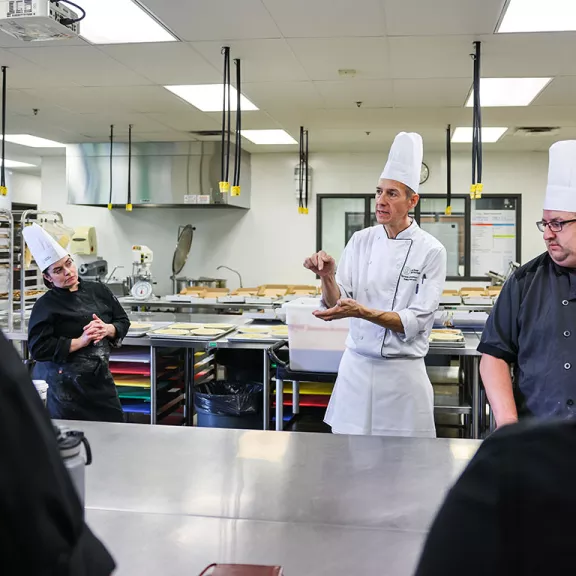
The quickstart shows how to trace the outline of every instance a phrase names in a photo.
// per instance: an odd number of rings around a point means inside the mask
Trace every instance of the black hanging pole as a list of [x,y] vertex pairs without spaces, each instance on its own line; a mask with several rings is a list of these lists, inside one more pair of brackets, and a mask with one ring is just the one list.
[[232,196],[239,196],[241,192],[240,184],[241,162],[241,122],[242,118],[241,103],[241,63],[240,59],[235,59],[234,61],[236,68],[236,87],[237,95],[236,118],[236,126],[235,141],[236,145],[235,152],[235,161],[232,191]]
[[451,215],[452,211],[451,203],[452,189],[451,160],[452,162],[451,149],[451,125],[448,125],[446,131],[446,146],[447,168],[447,205],[445,211],[446,215]]
[[227,73],[227,140],[227,148],[226,153],[227,157],[226,168],[226,176],[225,181],[228,187],[228,192],[230,189],[230,183],[229,174],[230,160],[231,138],[232,133],[231,124],[231,73],[230,58],[229,53],[226,61]]
[[227,116],[226,112],[228,92],[228,66],[230,49],[227,45],[222,48],[222,53],[224,57],[223,86],[222,126],[221,145],[221,173],[219,187],[221,193],[227,193],[229,190],[229,183],[227,179],[228,166],[229,158],[226,154],[227,144]]
[[129,124],[129,131],[128,154],[128,194],[126,208],[127,211],[132,211],[133,205],[132,207],[131,192],[131,182],[132,160],[132,130],[133,126]]
[[472,182],[470,190],[470,195],[472,199],[477,199],[481,197],[482,191],[482,131],[480,92],[481,78],[481,42],[477,41],[474,44],[474,52],[472,56],[474,64],[473,69],[473,123],[472,146]]
[[308,214],[309,188],[309,131],[305,129],[304,136],[305,137],[304,142],[305,142],[304,147],[305,168],[304,175],[304,184],[305,198],[304,213]]
[[114,125],[110,125],[110,145],[109,168],[109,198],[108,209],[112,211],[112,205],[113,183],[113,156],[114,134]]
[[298,210],[301,215],[303,212],[303,137],[304,129],[301,125],[299,136],[299,165],[298,172],[299,180],[298,178],[299,186],[298,190],[299,192],[299,206]]
[[2,158],[2,163],[0,171],[0,196],[7,196],[7,191],[5,175],[5,155],[6,133],[6,116],[7,94],[7,66],[2,66],[2,152],[1,150]]

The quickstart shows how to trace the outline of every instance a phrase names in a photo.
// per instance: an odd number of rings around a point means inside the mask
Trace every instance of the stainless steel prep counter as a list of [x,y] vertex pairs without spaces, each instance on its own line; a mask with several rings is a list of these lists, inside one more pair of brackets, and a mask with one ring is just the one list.
[[[150,349],[152,392],[151,396],[152,414],[151,423],[155,423],[156,397],[156,365],[155,360],[157,348],[182,348],[186,350],[187,362],[190,362],[189,350],[216,350],[220,349],[261,350],[262,355],[264,398],[270,398],[272,375],[268,355],[269,343],[243,342],[229,340],[225,337],[215,341],[207,341],[176,339],[154,339],[146,336],[138,338],[128,337],[123,341],[125,345],[146,347]],[[488,427],[486,420],[486,403],[480,383],[479,366],[480,355],[477,350],[480,335],[474,332],[465,334],[466,345],[462,349],[448,346],[430,349],[429,356],[452,356],[460,358],[460,367],[469,385],[471,401],[470,413],[470,434],[472,438],[480,438],[482,430]],[[178,314],[136,313],[130,316],[133,321],[148,322],[186,322],[215,323],[220,322],[238,325],[243,325],[251,320],[243,316],[232,316],[213,314]],[[263,417],[263,429],[269,429],[271,407],[269,402],[264,402]],[[18,331],[11,334],[6,334],[9,339],[26,342],[25,332]],[[282,388],[277,386],[277,406],[282,406]],[[189,390],[187,397],[188,413],[190,413],[190,401],[191,395]],[[281,424],[278,420],[277,428],[281,430]]]
[[119,576],[177,573],[195,575],[212,562],[245,562],[283,565],[287,576],[313,575],[389,574],[399,576],[412,574],[425,535],[444,494],[479,446],[479,441],[371,437],[167,427],[80,422],[67,424],[86,431],[95,459],[87,469],[86,502],[88,522],[117,558]]

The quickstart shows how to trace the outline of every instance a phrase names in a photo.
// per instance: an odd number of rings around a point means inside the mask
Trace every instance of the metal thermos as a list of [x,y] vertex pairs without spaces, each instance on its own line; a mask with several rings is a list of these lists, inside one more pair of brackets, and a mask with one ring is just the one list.
[[[58,443],[61,455],[65,466],[69,472],[74,485],[81,502],[83,506],[85,502],[85,466],[90,465],[92,461],[92,456],[90,446],[82,431],[56,427]],[[84,446],[85,452],[85,457],[82,450],[82,446]]]

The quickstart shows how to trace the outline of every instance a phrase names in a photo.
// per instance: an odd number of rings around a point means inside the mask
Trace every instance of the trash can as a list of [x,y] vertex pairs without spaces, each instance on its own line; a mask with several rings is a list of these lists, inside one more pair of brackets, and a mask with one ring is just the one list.
[[214,381],[195,386],[194,395],[194,403],[197,414],[197,427],[249,429],[262,429],[263,385],[258,383],[242,382]]

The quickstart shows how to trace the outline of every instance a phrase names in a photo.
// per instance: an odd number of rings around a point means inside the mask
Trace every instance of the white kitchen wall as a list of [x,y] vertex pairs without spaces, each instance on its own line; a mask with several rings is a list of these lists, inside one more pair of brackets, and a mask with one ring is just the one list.
[[[42,165],[42,209],[60,210],[69,226],[95,225],[97,229],[100,255],[108,260],[110,270],[118,264],[125,267],[118,275],[125,276],[131,272],[131,244],[140,243],[149,246],[154,252],[153,272],[158,282],[157,293],[170,292],[171,263],[179,226],[190,223],[197,228],[189,261],[181,274],[188,276],[221,276],[229,279],[229,286],[237,287],[237,278],[225,270],[216,272],[217,265],[225,265],[241,270],[245,287],[267,283],[312,283],[315,278],[302,267],[302,261],[316,249],[316,197],[310,202],[310,213],[306,216],[298,214],[294,178],[295,154],[252,154],[252,208],[248,211],[229,209],[135,209],[131,214],[121,210],[67,205],[65,158],[59,157],[44,157]],[[484,153],[484,189],[486,193],[519,193],[523,194],[522,261],[526,261],[543,251],[542,238],[533,223],[541,217],[541,206],[547,177],[547,153],[505,154]],[[312,189],[314,194],[372,193],[387,156],[383,154],[316,154],[311,156],[313,175]],[[424,157],[430,168],[430,179],[421,189],[422,194],[445,193],[445,162],[443,156],[437,154]],[[467,194],[470,183],[470,155],[455,154],[453,160],[453,193]]]

